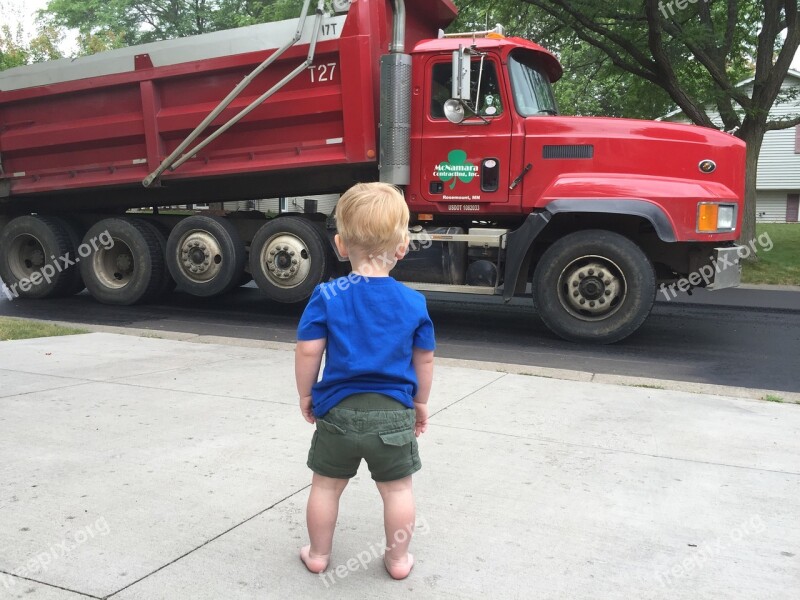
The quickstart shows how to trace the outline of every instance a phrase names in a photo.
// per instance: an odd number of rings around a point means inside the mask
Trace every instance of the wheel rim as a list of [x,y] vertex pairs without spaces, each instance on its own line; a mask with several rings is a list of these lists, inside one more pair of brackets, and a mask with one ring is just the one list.
[[272,285],[283,288],[292,288],[298,286],[306,280],[311,268],[310,254],[306,245],[300,238],[288,233],[282,233],[271,237],[263,247],[260,256],[260,262],[264,274]]
[[610,317],[620,310],[627,295],[627,284],[624,274],[617,264],[605,257],[593,255],[585,255],[570,262],[560,275],[558,283],[558,297],[564,309],[573,316],[584,321],[600,321]]
[[16,237],[10,245],[10,249],[8,263],[11,271],[17,280],[29,279],[33,273],[41,271],[45,264],[46,260],[46,253],[43,245],[39,239],[32,235],[28,234],[23,234]]
[[135,271],[136,264],[132,250],[125,242],[117,238],[113,238],[113,246],[108,249],[102,247],[93,254],[92,263],[94,273],[101,284],[111,289],[120,289],[130,282]]
[[214,280],[221,272],[223,268],[223,251],[217,238],[207,231],[197,229],[189,231],[181,237],[177,246],[177,263],[182,273],[193,282],[202,283]]

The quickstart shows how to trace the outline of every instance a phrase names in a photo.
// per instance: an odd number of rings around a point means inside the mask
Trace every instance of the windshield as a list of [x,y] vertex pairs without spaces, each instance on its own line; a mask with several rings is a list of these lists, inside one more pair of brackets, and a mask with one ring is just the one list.
[[535,65],[535,57],[523,51],[514,51],[509,58],[509,69],[516,108],[523,117],[548,114],[553,115],[557,114],[556,104],[548,77]]

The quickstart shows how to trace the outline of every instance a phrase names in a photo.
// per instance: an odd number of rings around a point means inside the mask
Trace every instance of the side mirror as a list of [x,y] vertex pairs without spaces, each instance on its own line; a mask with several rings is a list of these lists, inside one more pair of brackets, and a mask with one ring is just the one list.
[[460,124],[466,117],[464,103],[470,101],[471,91],[471,60],[469,51],[460,46],[458,50],[452,52],[452,79],[451,98],[444,103],[444,115],[452,124]]
[[443,106],[445,116],[450,123],[459,124],[465,120],[465,113],[462,101],[453,98],[446,101]]

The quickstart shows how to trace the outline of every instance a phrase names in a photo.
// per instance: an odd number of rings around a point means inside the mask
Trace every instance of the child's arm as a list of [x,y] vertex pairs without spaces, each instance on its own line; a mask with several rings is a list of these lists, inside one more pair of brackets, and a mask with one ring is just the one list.
[[312,387],[317,381],[324,351],[326,346],[326,338],[316,340],[298,341],[296,346],[295,361],[295,369],[296,383],[300,401],[300,409],[306,421],[313,424],[315,420],[312,410]]
[[428,422],[428,401],[431,389],[433,376],[434,352],[431,350],[425,350],[418,348],[413,348],[412,363],[414,367],[418,383],[417,394],[413,400],[415,407],[416,415],[415,434],[417,437],[426,431]]

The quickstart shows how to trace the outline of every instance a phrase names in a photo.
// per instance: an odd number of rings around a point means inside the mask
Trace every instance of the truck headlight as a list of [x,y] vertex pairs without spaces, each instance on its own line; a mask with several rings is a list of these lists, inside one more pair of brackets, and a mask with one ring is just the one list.
[[702,202],[698,204],[697,223],[697,232],[702,233],[717,233],[734,231],[736,228],[736,204],[730,204]]

